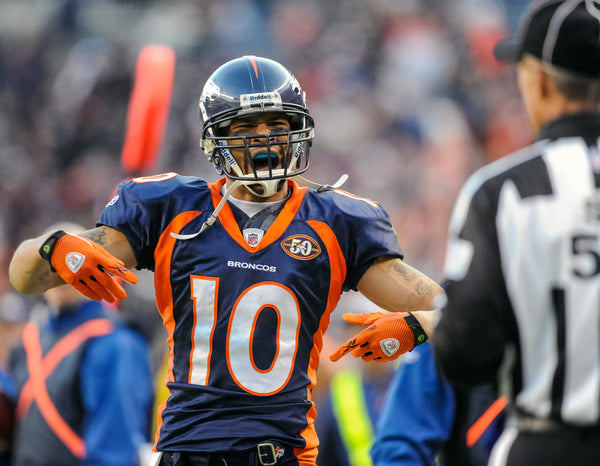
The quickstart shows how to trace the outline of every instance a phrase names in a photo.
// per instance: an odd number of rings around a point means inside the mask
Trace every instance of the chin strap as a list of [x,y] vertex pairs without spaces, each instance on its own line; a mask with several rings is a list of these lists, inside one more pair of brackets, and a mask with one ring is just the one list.
[[[173,238],[181,240],[187,240],[195,238],[208,228],[213,225],[232,192],[240,186],[248,182],[245,180],[235,180],[224,194],[222,199],[210,216],[202,225],[200,229],[195,233],[191,234],[179,234],[171,232],[170,234]],[[296,180],[299,184],[316,190],[320,192],[339,188],[345,183],[348,178],[348,174],[343,174],[333,185],[316,183],[306,179],[299,175],[289,177]]]
[[300,185],[315,189],[319,192],[328,191],[326,190],[336,189],[340,187],[345,183],[348,178],[348,174],[343,174],[333,185],[316,183],[309,180],[299,175],[292,176],[291,178],[295,179]]
[[192,239],[196,237],[201,234],[204,230],[213,225],[231,193],[241,185],[245,182],[241,180],[235,180],[227,190],[224,194],[222,199],[208,219],[203,223],[199,231],[193,234],[184,234],[170,233],[172,237],[177,239],[184,240]]

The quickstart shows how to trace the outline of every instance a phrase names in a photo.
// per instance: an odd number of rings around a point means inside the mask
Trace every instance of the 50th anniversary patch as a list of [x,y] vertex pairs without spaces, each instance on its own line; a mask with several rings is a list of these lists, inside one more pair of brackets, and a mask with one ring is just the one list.
[[284,251],[290,256],[299,260],[309,260],[315,258],[321,253],[321,249],[316,240],[306,235],[294,235],[286,238],[280,243]]

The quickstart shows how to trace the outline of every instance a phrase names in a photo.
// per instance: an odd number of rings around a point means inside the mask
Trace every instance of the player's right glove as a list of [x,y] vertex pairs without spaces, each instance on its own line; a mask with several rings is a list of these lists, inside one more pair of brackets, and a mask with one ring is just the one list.
[[396,359],[402,354],[427,341],[428,337],[416,317],[407,312],[392,313],[388,312],[374,312],[372,313],[347,313],[343,315],[344,320],[350,323],[367,326],[367,328],[341,346],[333,353],[329,357],[331,361],[336,361],[349,352],[355,357],[360,357],[366,361],[388,362]]
[[110,254],[99,245],[82,237],[59,230],[49,236],[39,250],[40,256],[51,264],[52,271],[57,273],[60,277],[90,299],[98,301],[103,299],[110,303],[126,298],[126,292],[113,278],[113,275],[133,284],[138,281],[137,276],[127,269],[122,261]]

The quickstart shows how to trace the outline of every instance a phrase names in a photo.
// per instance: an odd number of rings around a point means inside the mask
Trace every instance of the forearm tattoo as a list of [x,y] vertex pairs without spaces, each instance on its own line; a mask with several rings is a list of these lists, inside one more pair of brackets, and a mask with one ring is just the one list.
[[100,227],[87,231],[80,235],[100,245],[105,246],[106,244],[106,227]]
[[53,274],[50,268],[48,268],[48,270],[41,271],[37,277],[37,282],[42,285],[47,286],[47,285],[50,281]]
[[399,260],[394,260],[389,263],[386,270],[390,273],[401,277],[408,282],[412,282],[416,281],[415,286],[415,291],[419,296],[432,295],[433,293],[435,284],[427,277],[418,271],[408,266],[403,262]]

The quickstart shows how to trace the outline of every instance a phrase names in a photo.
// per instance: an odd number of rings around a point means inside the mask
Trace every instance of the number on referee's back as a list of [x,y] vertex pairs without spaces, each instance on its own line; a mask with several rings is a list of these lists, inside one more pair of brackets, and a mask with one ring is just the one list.
[[576,258],[573,270],[574,275],[580,278],[592,278],[600,273],[600,254],[597,249],[598,247],[598,235],[594,234],[581,234],[572,236],[572,253]]

